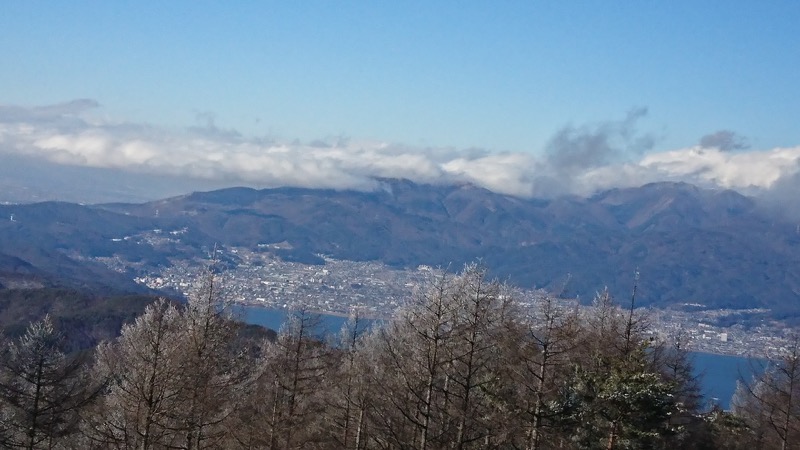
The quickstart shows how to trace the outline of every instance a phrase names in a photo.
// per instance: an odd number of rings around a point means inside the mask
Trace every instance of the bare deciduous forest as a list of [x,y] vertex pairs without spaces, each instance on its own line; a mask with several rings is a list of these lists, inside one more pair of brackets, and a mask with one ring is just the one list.
[[389,320],[369,328],[356,312],[338,334],[321,337],[317,315],[299,308],[274,339],[255,338],[234,321],[210,274],[184,307],[162,299],[149,305],[141,316],[123,326],[120,337],[105,341],[90,352],[65,352],[62,336],[49,318],[31,323],[24,335],[3,341],[0,374],[0,445],[4,448],[49,449],[529,449],[800,449],[800,368],[797,345],[769,365],[762,375],[741,385],[730,412],[705,405],[681,336],[659,339],[649,333],[647,319],[634,312],[634,298],[616,303],[607,291],[600,292],[586,313],[543,295],[532,308],[522,308],[513,288],[488,278],[484,267],[468,264],[460,274],[438,273]]

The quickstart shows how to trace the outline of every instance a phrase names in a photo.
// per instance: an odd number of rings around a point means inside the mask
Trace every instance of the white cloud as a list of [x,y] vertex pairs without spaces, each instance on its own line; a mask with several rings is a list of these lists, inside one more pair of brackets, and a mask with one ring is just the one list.
[[800,159],[800,147],[788,148],[780,148],[764,151],[753,151],[733,153],[715,149],[694,148],[652,154],[645,157],[639,163],[642,167],[653,170],[666,176],[696,183],[713,185],[725,188],[740,189],[756,188],[769,189],[781,178],[794,175],[798,171]]
[[537,164],[535,159],[530,154],[514,153],[503,153],[501,154],[489,154],[474,158],[455,158],[442,164],[443,170],[453,178],[468,181],[484,187],[492,191],[524,197],[534,196],[534,186],[532,178],[535,173]]
[[[543,159],[527,153],[493,153],[482,149],[416,148],[380,142],[338,138],[328,142],[292,143],[244,137],[233,130],[220,130],[210,123],[205,127],[171,130],[140,124],[104,122],[82,118],[84,112],[97,104],[89,99],[57,105],[33,108],[0,105],[0,152],[43,159],[53,163],[100,168],[110,168],[154,175],[189,177],[234,185],[261,187],[282,186],[365,190],[377,188],[374,177],[404,178],[424,183],[470,182],[500,193],[526,197],[563,193],[586,194],[613,187],[637,186],[648,182],[670,180],[744,190],[769,189],[780,182],[784,191],[789,180],[799,179],[800,147],[766,150],[730,151],[698,147],[642,155],[629,149],[649,145],[650,138],[635,135],[634,123],[644,112],[631,115],[617,124],[610,122],[594,127],[570,128],[559,133]],[[589,162],[580,155],[600,155]],[[627,162],[620,160],[616,153],[627,155]],[[573,155],[581,160],[564,162]],[[621,142],[619,151],[614,142]]]

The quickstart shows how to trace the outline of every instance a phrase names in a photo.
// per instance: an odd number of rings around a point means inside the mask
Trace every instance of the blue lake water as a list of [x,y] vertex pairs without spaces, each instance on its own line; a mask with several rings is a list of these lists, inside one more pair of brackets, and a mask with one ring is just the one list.
[[745,357],[692,352],[695,374],[701,376],[701,383],[703,394],[707,401],[713,401],[727,410],[737,385],[737,381],[744,377],[745,381],[751,381],[753,374],[763,369],[761,360],[751,360]]
[[[752,375],[753,366],[747,358],[696,352],[692,352],[693,364],[695,369],[695,373],[701,377],[702,392],[707,402],[712,401],[727,409],[740,377],[745,376],[749,379]],[[238,306],[235,310],[246,322],[260,325],[278,331],[290,313],[284,309],[273,309],[254,306]],[[334,333],[341,329],[347,319],[343,317],[323,314],[320,318],[320,329],[317,334]]]
[[[241,315],[244,322],[255,324],[278,331],[289,316],[291,311],[286,309],[279,309],[267,308],[256,306],[235,306],[233,309],[234,314]],[[318,314],[320,330],[317,330],[317,334],[323,335],[338,332],[347,321],[347,317],[324,314]]]

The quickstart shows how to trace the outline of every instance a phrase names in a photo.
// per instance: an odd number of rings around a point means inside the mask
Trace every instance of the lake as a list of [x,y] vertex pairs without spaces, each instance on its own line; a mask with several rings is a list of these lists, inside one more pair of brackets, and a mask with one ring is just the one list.
[[[232,308],[235,315],[241,315],[243,320],[248,323],[255,324],[278,331],[288,317],[290,310],[284,309],[280,309],[266,308],[258,306],[250,306],[236,305]],[[347,317],[327,314],[319,314],[320,324],[320,330],[317,330],[317,334],[323,335],[338,332],[347,321]],[[364,320],[368,323],[372,323],[375,320]]]
[[692,352],[695,374],[701,376],[701,384],[706,401],[713,401],[725,409],[729,407],[730,401],[735,391],[739,378],[744,376],[747,382],[752,378],[754,367],[758,372],[762,368],[758,365],[764,362],[760,360],[755,362],[745,357]]
[[[722,408],[727,409],[741,374],[749,377],[752,373],[751,365],[748,358],[696,352],[692,352],[695,374],[701,376],[702,392],[706,400],[719,404]],[[236,306],[234,312],[242,315],[246,322],[263,326],[275,330],[279,329],[288,316],[288,311],[284,309],[274,309],[255,306]],[[319,334],[334,333],[341,329],[347,318],[339,316],[322,314]]]

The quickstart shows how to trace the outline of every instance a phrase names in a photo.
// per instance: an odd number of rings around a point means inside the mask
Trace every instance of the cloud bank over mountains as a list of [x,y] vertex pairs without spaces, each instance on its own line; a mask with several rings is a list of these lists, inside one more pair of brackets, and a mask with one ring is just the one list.
[[702,137],[699,144],[689,148],[660,152],[651,152],[656,140],[652,135],[639,132],[636,122],[647,114],[646,108],[633,110],[620,120],[580,126],[568,125],[555,133],[543,153],[498,153],[482,149],[423,148],[380,142],[340,138],[301,142],[280,142],[273,139],[245,137],[236,131],[218,128],[210,115],[203,116],[203,125],[177,130],[150,125],[94,119],[90,112],[99,106],[95,100],[81,99],[61,104],[37,107],[0,105],[0,157],[26,157],[63,165],[120,170],[133,173],[189,179],[216,185],[244,185],[256,187],[294,186],[299,187],[368,190],[377,188],[375,177],[406,178],[416,182],[435,183],[469,182],[499,193],[525,197],[549,197],[562,194],[586,195],[612,187],[630,187],[656,181],[684,181],[703,186],[729,188],[753,194],[775,191],[784,195],[795,192],[800,184],[800,147],[749,150],[746,140],[731,130],[720,130]]

